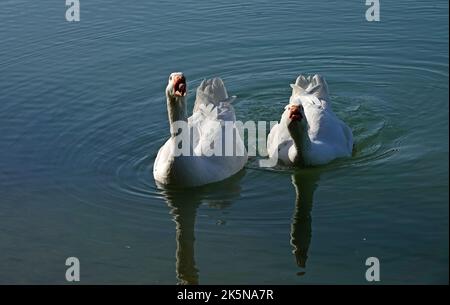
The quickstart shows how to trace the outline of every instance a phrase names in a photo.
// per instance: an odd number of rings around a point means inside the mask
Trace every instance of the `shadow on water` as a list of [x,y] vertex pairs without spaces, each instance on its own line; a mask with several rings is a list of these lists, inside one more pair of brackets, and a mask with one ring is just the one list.
[[179,285],[199,284],[199,271],[196,266],[195,257],[195,227],[197,210],[201,204],[205,204],[210,207],[222,209],[231,205],[233,201],[239,198],[241,190],[240,181],[245,174],[244,170],[224,181],[201,187],[184,189],[180,188],[168,188],[158,185],[159,191],[164,197],[171,211],[170,212],[176,225],[176,272]]
[[[304,169],[298,170],[292,174],[292,182],[294,186],[296,194],[295,207],[292,219],[291,230],[291,238],[290,242],[293,247],[293,252],[298,266],[302,268],[306,268],[306,263],[308,256],[308,252],[311,241],[312,231],[312,222],[311,211],[313,206],[314,196],[320,177],[320,171],[315,168],[313,169]],[[305,275],[305,271],[301,271],[296,274],[300,276]]]

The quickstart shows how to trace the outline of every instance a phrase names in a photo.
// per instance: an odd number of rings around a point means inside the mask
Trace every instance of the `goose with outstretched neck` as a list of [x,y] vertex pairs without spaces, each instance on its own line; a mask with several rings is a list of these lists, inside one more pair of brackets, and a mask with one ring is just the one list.
[[[160,149],[154,162],[153,173],[155,179],[159,184],[189,187],[200,186],[220,181],[232,176],[242,170],[248,158],[244,144],[235,126],[236,119],[235,110],[231,104],[236,97],[229,97],[223,81],[219,78],[204,80],[197,89],[194,108],[192,116],[188,118],[187,105],[187,97],[188,93],[186,79],[183,73],[175,72],[170,75],[166,89],[167,107],[171,136]],[[230,130],[225,131],[225,127],[230,128],[233,136],[224,136],[227,131],[230,135]]]
[[307,166],[323,165],[337,158],[351,157],[353,148],[353,137],[351,129],[335,115],[331,108],[327,82],[318,74],[306,77],[301,74],[292,86],[292,93],[289,102],[286,106],[279,123],[272,128],[268,136],[267,147],[270,158],[277,158],[280,163],[290,166],[294,165]]

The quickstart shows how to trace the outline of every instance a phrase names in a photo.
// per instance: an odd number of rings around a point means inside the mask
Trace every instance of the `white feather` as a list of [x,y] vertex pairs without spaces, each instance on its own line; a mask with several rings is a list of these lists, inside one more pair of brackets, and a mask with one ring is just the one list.
[[[189,156],[174,156],[176,142],[173,137],[168,140],[159,151],[153,169],[155,180],[163,184],[174,184],[182,186],[199,186],[223,180],[239,172],[244,166],[248,158],[244,143],[237,132],[231,137],[225,137],[225,122],[234,126],[236,119],[234,108],[231,104],[235,97],[229,97],[223,82],[220,78],[203,81],[198,88],[193,114],[188,120],[188,125],[194,134],[190,144],[193,149],[193,154]],[[227,157],[223,154],[225,147],[232,147],[235,154]],[[217,143],[221,143],[222,155],[214,155]]]
[[306,77],[302,75],[297,78],[296,83],[291,85],[292,89],[292,94],[290,98],[290,104],[302,106],[304,115],[306,120],[306,125],[304,129],[305,134],[305,138],[308,144],[301,147],[302,151],[297,152],[291,132],[286,128],[290,122],[289,115],[288,105],[287,105],[279,123],[273,127],[268,136],[267,146],[270,157],[274,157],[278,152],[278,159],[283,163],[289,165],[293,165],[296,157],[299,152],[305,165],[318,165],[325,164],[337,158],[346,157],[351,156],[353,147],[353,138],[351,129],[335,115],[331,108],[329,101],[328,87],[324,79],[318,75],[311,77]]

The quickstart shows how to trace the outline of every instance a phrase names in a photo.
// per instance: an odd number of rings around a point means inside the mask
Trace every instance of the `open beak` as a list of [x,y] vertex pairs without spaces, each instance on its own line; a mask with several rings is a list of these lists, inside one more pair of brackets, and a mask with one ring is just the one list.
[[175,76],[175,77],[173,81],[173,85],[174,95],[179,97],[186,96],[187,87],[186,82],[186,80],[184,76]]
[[290,105],[289,108],[289,118],[294,121],[301,121],[303,118],[303,116],[299,108],[303,106],[294,105]]

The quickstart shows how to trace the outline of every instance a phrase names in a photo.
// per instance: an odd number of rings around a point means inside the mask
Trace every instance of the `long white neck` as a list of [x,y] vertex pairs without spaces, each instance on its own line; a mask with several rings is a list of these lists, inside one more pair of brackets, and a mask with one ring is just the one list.
[[187,122],[187,111],[186,98],[185,96],[181,97],[175,97],[167,96],[167,106],[169,122],[172,132],[174,125],[174,123],[178,121],[183,121]]
[[[299,121],[292,121],[288,126],[288,130],[294,142],[295,147],[297,151],[297,156],[296,161],[301,163],[305,163],[305,152],[309,149],[311,145],[311,141],[308,134],[308,126],[306,121],[301,122]],[[306,120],[304,117],[303,120]]]

